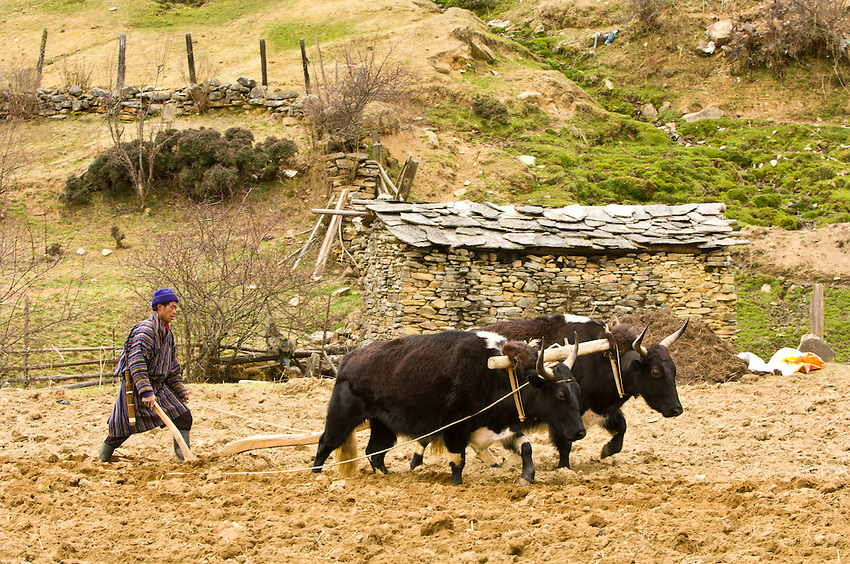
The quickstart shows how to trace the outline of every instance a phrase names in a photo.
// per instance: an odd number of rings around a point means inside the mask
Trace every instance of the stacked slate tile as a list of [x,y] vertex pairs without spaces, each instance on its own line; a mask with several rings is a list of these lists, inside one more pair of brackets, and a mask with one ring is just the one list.
[[665,247],[695,247],[707,251],[744,243],[733,231],[732,222],[724,217],[725,203],[708,203],[673,205],[622,205],[588,206],[572,205],[560,208],[550,208],[530,205],[510,206],[464,201],[445,203],[404,203],[384,202],[365,205],[365,209],[373,213],[399,241],[418,247],[438,246],[500,250],[544,249],[596,252],[625,251]]

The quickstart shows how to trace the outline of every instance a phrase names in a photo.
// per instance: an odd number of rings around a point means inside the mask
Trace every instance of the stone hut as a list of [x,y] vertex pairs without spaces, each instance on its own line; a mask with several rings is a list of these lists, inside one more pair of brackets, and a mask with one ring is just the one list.
[[353,254],[361,269],[365,311],[360,332],[365,341],[382,340],[410,334],[475,327],[507,319],[565,312],[607,321],[616,313],[640,313],[652,310],[667,310],[677,315],[698,317],[727,341],[736,335],[736,296],[729,248],[742,242],[736,238],[729,221],[722,216],[725,204],[569,206],[555,209],[536,206],[505,206],[464,201],[449,203],[425,203],[363,202],[368,215],[358,218],[347,231]]

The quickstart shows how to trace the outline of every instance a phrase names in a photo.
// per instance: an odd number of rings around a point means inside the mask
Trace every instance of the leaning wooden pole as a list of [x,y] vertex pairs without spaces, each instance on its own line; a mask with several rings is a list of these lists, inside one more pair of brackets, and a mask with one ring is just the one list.
[[309,74],[309,61],[307,57],[304,39],[300,39],[300,46],[302,58],[302,62],[305,84],[305,93],[310,96],[311,90]]
[[[336,231],[341,221],[341,216],[335,214],[331,219],[327,230],[314,268],[311,274],[311,278],[316,279],[322,275],[326,261],[330,252],[336,235]],[[349,190],[346,188],[341,191],[335,210],[341,210],[347,200]]]
[[126,33],[119,33],[119,45],[118,64],[116,84],[116,91],[120,97],[125,84],[126,66]]
[[47,40],[48,36],[48,32],[47,28],[43,28],[41,43],[40,47],[39,56],[36,69],[37,71],[37,86],[40,86],[43,71]]

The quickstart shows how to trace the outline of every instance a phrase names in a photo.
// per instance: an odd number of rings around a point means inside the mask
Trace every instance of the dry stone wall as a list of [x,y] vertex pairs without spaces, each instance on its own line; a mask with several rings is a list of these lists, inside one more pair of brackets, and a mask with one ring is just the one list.
[[[124,114],[133,115],[143,107],[149,107],[154,115],[170,107],[177,114],[203,110],[229,109],[257,109],[283,115],[297,117],[303,115],[303,100],[297,92],[289,90],[270,90],[264,86],[258,86],[256,80],[246,77],[240,77],[234,82],[223,82],[215,80],[174,89],[156,89],[151,86],[143,88],[128,86],[121,90],[121,109]],[[40,116],[56,119],[69,115],[104,111],[114,93],[100,88],[93,88],[86,91],[76,85],[69,88],[47,89],[38,89],[36,93]]]
[[560,312],[567,312],[608,321],[614,313],[641,313],[652,310],[667,310],[679,316],[698,316],[723,338],[731,340],[736,332],[736,297],[729,250],[725,249],[702,251],[696,248],[673,251],[635,252],[599,255],[477,251],[465,248],[417,248],[402,243],[384,230],[375,230],[358,244],[353,226],[348,235],[364,274],[362,278],[365,311],[361,329],[364,341],[388,339],[404,335],[474,327],[508,319]]

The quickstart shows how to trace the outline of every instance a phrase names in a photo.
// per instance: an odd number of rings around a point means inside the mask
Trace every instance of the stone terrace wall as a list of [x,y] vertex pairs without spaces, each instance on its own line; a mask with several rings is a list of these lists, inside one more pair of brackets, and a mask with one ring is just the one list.
[[[269,91],[267,87],[257,85],[256,80],[246,77],[240,77],[234,82],[221,82],[217,80],[210,80],[203,83],[174,89],[156,89],[149,87],[141,89],[135,86],[128,86],[121,90],[122,113],[133,115],[144,105],[150,105],[153,114],[158,114],[167,106],[172,106],[176,113],[187,113],[199,110],[197,100],[204,99],[208,109],[230,108],[235,109],[249,108],[260,109],[283,115],[297,117],[303,114],[302,101],[297,92],[289,90],[277,90]],[[39,105],[39,114],[46,118],[60,119],[68,115],[92,112],[104,112],[107,101],[113,93],[96,87],[86,91],[75,85],[69,88],[39,89],[36,93]]]
[[[450,329],[465,329],[507,319],[559,312],[567,312],[606,321],[616,312],[637,313],[662,309],[683,316],[698,316],[724,339],[731,340],[736,332],[736,297],[729,250],[681,252],[630,252],[617,256],[595,255],[498,253],[465,249],[415,248],[401,243],[384,230],[374,230],[366,245],[353,240],[353,251],[363,270],[365,309],[361,330],[364,341],[382,340],[409,334],[435,332]],[[349,239],[355,234],[353,227],[348,233]]]

